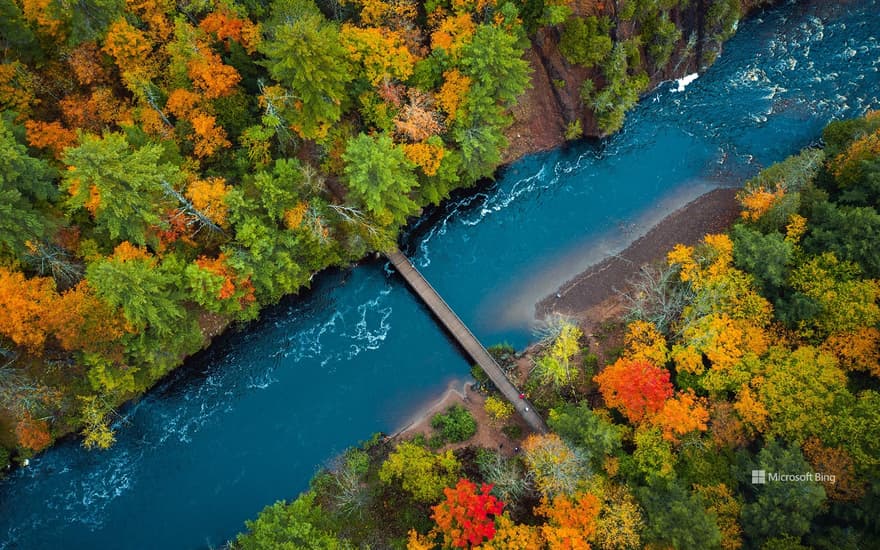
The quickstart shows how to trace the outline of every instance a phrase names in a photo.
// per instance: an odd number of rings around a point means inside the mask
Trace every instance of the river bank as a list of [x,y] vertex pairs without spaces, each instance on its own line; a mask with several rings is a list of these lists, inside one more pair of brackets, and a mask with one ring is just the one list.
[[[667,252],[677,244],[693,245],[701,240],[706,234],[724,232],[739,217],[741,208],[736,198],[738,188],[716,188],[701,195],[663,218],[621,252],[601,260],[560,286],[556,292],[545,297],[534,305],[537,319],[559,316],[575,319],[582,328],[592,347],[603,360],[606,350],[620,343],[614,335],[607,335],[600,340],[595,335],[601,325],[617,319],[623,312],[623,304],[618,292],[625,290],[627,281],[636,275],[642,266],[657,261],[663,261]],[[477,419],[478,433],[465,443],[490,448],[512,449],[516,443],[510,440],[498,429],[490,425],[483,407],[485,396],[475,391],[472,384],[457,382],[450,384],[440,397],[435,396],[424,402],[404,425],[393,434],[392,438],[412,437],[419,434],[429,437],[432,432],[430,423],[433,416],[456,404],[464,407]],[[527,347],[518,359],[517,372],[520,379],[513,382],[521,385],[526,379],[531,368],[533,358],[541,349],[542,345],[539,341]],[[449,445],[453,449],[465,444]],[[523,429],[524,438],[530,432]],[[517,416],[516,421],[526,427]],[[483,342],[489,346],[495,342]]]
[[699,241],[705,234],[721,232],[727,229],[739,215],[740,208],[736,198],[737,188],[718,188],[704,194],[670,214],[622,251],[595,264],[560,286],[556,292],[545,297],[535,305],[536,317],[540,319],[555,314],[579,317],[614,296],[625,287],[626,281],[638,272],[640,267],[655,260],[662,260],[666,253],[676,244],[692,245]]

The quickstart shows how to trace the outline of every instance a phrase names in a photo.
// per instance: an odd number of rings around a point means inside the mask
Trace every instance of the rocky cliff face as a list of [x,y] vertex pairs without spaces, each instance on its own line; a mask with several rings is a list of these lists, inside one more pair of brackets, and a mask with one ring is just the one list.
[[[565,134],[569,124],[579,120],[585,137],[602,137],[595,115],[580,97],[580,89],[587,78],[601,83],[602,75],[598,66],[589,69],[569,63],[561,53],[559,47],[561,33],[559,27],[542,27],[536,32],[526,56],[532,68],[532,86],[523,95],[513,110],[514,122],[506,133],[510,144],[505,155],[505,162],[510,162],[526,154],[558,147],[566,141]],[[670,10],[669,17],[681,31],[681,37],[667,63],[659,70],[647,72],[650,78],[649,91],[661,82],[705,70],[708,66],[705,52],[706,48],[721,48],[719,44],[706,34],[706,16],[712,8],[713,0],[692,0],[685,8]],[[638,24],[632,21],[617,23],[612,33],[614,40],[624,40],[639,34]],[[739,12],[745,16],[761,5],[766,5],[769,0],[740,0]],[[574,7],[574,16],[600,15],[600,3],[589,2],[587,7]]]

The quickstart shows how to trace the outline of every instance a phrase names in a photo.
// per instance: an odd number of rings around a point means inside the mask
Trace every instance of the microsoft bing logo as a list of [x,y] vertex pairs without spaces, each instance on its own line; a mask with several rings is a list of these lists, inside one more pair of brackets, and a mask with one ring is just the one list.
[[751,480],[752,484],[766,484],[766,474],[765,470],[752,470],[751,475]]

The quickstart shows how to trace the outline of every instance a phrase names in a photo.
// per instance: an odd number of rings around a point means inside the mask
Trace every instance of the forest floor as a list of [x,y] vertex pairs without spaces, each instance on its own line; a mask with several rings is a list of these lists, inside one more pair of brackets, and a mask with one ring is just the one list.
[[[576,321],[581,326],[589,343],[590,352],[598,354],[600,366],[623,344],[623,325],[619,320],[625,309],[623,300],[619,292],[624,290],[628,280],[637,274],[641,266],[656,261],[662,261],[675,244],[696,245],[706,234],[724,232],[740,216],[740,207],[736,198],[737,188],[719,188],[708,192],[680,208],[665,218],[619,254],[609,257],[585,270],[561,286],[558,291],[544,298],[536,304],[536,317],[543,318],[554,315],[561,315]],[[422,433],[428,439],[434,433],[430,421],[435,414],[444,412],[451,406],[459,404],[468,409],[477,421],[478,430],[475,436],[463,443],[452,444],[442,447],[453,449],[472,445],[499,450],[509,456],[519,444],[518,440],[512,440],[491,424],[483,406],[486,396],[474,390],[470,382],[452,382],[439,399],[427,405],[409,422],[392,437],[410,438]],[[524,351],[517,364],[518,384],[526,379],[532,364],[531,357],[540,351],[541,343],[535,343]],[[519,417],[513,419],[520,425],[524,436],[531,432]]]

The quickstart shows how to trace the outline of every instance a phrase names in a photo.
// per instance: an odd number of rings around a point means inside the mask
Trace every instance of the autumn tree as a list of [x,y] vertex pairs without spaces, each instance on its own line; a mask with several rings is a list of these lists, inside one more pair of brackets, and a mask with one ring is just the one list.
[[16,425],[15,432],[19,445],[35,452],[39,452],[48,446],[52,441],[52,437],[49,431],[48,424],[45,420],[33,418],[30,413],[25,412]]
[[665,337],[659,332],[653,323],[641,320],[635,320],[627,324],[624,342],[626,357],[633,360],[642,360],[654,365],[665,365],[669,354]]
[[110,77],[102,59],[99,47],[94,41],[88,41],[80,44],[69,53],[67,61],[79,83],[84,86],[109,82]]
[[49,123],[40,121],[28,120],[25,124],[27,131],[27,139],[30,146],[38,148],[44,148],[50,150],[56,159],[60,159],[65,149],[74,145],[77,141],[77,137],[76,132],[64,127],[60,122],[54,121]]
[[231,143],[227,138],[226,132],[222,127],[218,125],[215,116],[202,113],[198,113],[193,116],[191,121],[195,136],[194,151],[197,157],[203,158],[215,155],[220,149],[230,147]]
[[133,26],[124,18],[119,18],[111,24],[104,39],[103,51],[113,58],[121,74],[126,87],[133,92],[138,92],[145,82],[149,81],[157,72],[158,66],[152,54],[153,48],[152,40],[142,31]]
[[234,90],[241,78],[237,71],[232,67],[223,63],[219,55],[210,50],[209,46],[203,43],[199,45],[199,55],[192,57],[187,64],[188,75],[196,88],[201,91],[206,99],[215,99],[230,95]]
[[817,309],[815,315],[803,319],[798,323],[800,332],[805,336],[822,337],[832,333],[852,330],[873,325],[880,321],[880,307],[877,302],[880,297],[880,282],[873,280],[866,280],[859,278],[859,268],[850,262],[840,261],[833,252],[825,252],[806,261],[793,271],[790,281],[792,287],[814,303]]
[[159,208],[163,195],[163,183],[174,183],[178,177],[178,168],[162,160],[163,148],[159,145],[145,145],[135,148],[130,145],[126,137],[119,133],[107,133],[104,137],[84,136],[80,145],[65,152],[64,161],[69,166],[64,175],[64,186],[70,194],[68,204],[72,209],[87,208],[93,216],[99,229],[105,232],[113,239],[127,240],[137,244],[146,244],[151,227],[160,222]]
[[82,426],[81,432],[84,437],[83,446],[87,449],[109,449],[115,441],[115,432],[110,426],[108,418],[112,411],[103,398],[95,395],[88,396],[78,396]]
[[513,415],[514,411],[513,405],[504,399],[493,396],[488,396],[484,404],[484,409],[489,417],[491,422],[496,425],[503,423]]
[[185,195],[192,202],[193,206],[220,227],[226,227],[228,223],[228,206],[225,201],[226,196],[231,188],[222,177],[211,177],[192,181],[187,187]]
[[756,380],[758,398],[768,412],[769,426],[768,433],[796,441],[802,441],[811,435],[820,436],[835,420],[844,406],[852,399],[846,388],[846,377],[832,356],[812,347],[804,346],[792,351],[774,347],[765,362],[766,374]]
[[722,448],[735,448],[744,446],[748,441],[744,423],[736,412],[733,404],[725,400],[710,403],[710,434],[714,443]]
[[409,50],[400,34],[386,28],[359,28],[346,23],[342,28],[339,34],[340,42],[347,51],[350,59],[355,66],[360,66],[365,78],[372,86],[376,86],[383,82],[396,80],[405,81],[412,73],[414,63],[416,59]]
[[463,74],[457,69],[451,69],[443,74],[443,82],[436,95],[436,100],[439,107],[445,112],[448,121],[452,121],[456,118],[459,108],[466,98],[472,82],[471,78]]
[[560,327],[548,350],[537,359],[535,365],[535,373],[542,382],[551,384],[558,389],[566,384],[574,391],[574,381],[580,370],[578,366],[573,360],[581,349],[580,343],[583,333],[577,326],[566,321]]
[[65,350],[80,350],[95,353],[117,353],[119,340],[127,331],[126,321],[119,311],[111,307],[97,296],[87,281],[83,280],[74,287],[63,292],[43,314],[45,322],[52,335]]
[[247,18],[243,18],[224,8],[220,8],[206,15],[198,25],[201,29],[215,36],[218,41],[226,41],[227,47],[233,42],[240,43],[248,53],[254,53],[261,40],[259,25]]
[[621,485],[611,485],[605,492],[599,515],[596,522],[595,547],[604,550],[625,550],[641,547],[641,534],[645,523],[642,510],[638,503],[626,487]]
[[[410,145],[422,144],[433,150],[434,156],[438,156],[437,163],[442,157],[442,140],[435,139],[430,143],[426,143],[432,136],[436,136],[442,132],[443,128],[439,121],[439,114],[434,109],[434,103],[430,95],[411,89],[408,95],[410,100],[403,105],[393,122],[398,136],[415,143]],[[426,171],[426,176],[435,174]]]
[[863,327],[855,330],[835,333],[828,337],[821,345],[821,349],[834,355],[841,367],[848,371],[867,371],[880,378],[880,329],[873,327]]
[[55,305],[57,298],[54,282],[51,278],[37,277],[28,279],[21,273],[0,267],[0,333],[12,340],[15,344],[25,347],[33,353],[40,354],[46,339],[48,328],[44,318]]
[[[488,541],[477,547],[482,550],[508,550],[518,548],[524,549],[539,548],[542,546],[542,537],[539,530],[540,528],[535,526],[515,523],[509,516],[506,511],[504,514],[496,518],[496,525],[495,534],[492,540]],[[417,550],[410,546],[408,550]]]
[[631,422],[636,423],[644,419],[646,415],[652,415],[660,411],[667,399],[671,397],[673,392],[669,371],[656,367],[645,361],[620,359],[612,365],[607,367],[595,378],[607,406],[619,409]]
[[812,437],[803,442],[802,449],[805,457],[813,468],[813,471],[828,475],[819,480],[826,492],[829,499],[842,502],[859,500],[865,493],[865,486],[857,477],[854,461],[848,452],[842,448],[826,447],[817,437]]
[[551,433],[546,435],[531,435],[523,442],[524,459],[527,466],[534,476],[535,484],[542,494],[551,498],[560,494],[570,495],[575,493],[590,474],[589,468],[584,457],[568,446],[558,435]]
[[739,521],[742,505],[736,494],[725,483],[715,485],[694,485],[694,491],[703,500],[709,513],[715,515],[717,524],[721,535],[721,550],[737,550],[743,546],[742,531]]
[[678,437],[693,431],[706,431],[708,426],[709,414],[703,399],[696,397],[692,390],[679,393],[673,398],[667,400],[660,411],[650,419],[651,423],[661,428],[663,432],[663,437],[674,442],[678,442]]
[[445,545],[457,548],[466,548],[492,539],[495,534],[495,516],[501,514],[504,504],[490,494],[492,486],[483,484],[479,491],[474,483],[466,479],[460,479],[454,488],[448,487],[444,489],[445,500],[434,506],[432,515],[438,530],[442,533]]
[[462,48],[471,42],[476,28],[472,15],[466,12],[448,16],[443,19],[431,35],[431,44],[433,50],[442,50],[454,60],[460,59]]
[[416,444],[409,442],[401,442],[382,465],[379,472],[379,476],[383,483],[399,482],[402,488],[409,493],[416,501],[428,503],[437,501],[443,494],[443,489],[453,485],[458,477],[460,469],[460,464],[450,450],[436,454]]
[[823,150],[816,148],[808,148],[767,168],[746,182],[738,197],[744,209],[742,217],[744,224],[751,229],[755,229],[766,235],[783,231],[793,215],[797,215],[800,208],[803,191],[808,188],[822,168],[825,155]]
[[574,550],[589,550],[592,546],[587,542],[594,536],[596,529],[596,520],[599,513],[600,504],[597,498],[589,493],[578,493],[570,497],[564,494],[559,494],[550,499],[545,495],[542,499],[541,504],[535,509],[535,513],[546,518],[546,523],[539,528],[548,548],[564,548]]

